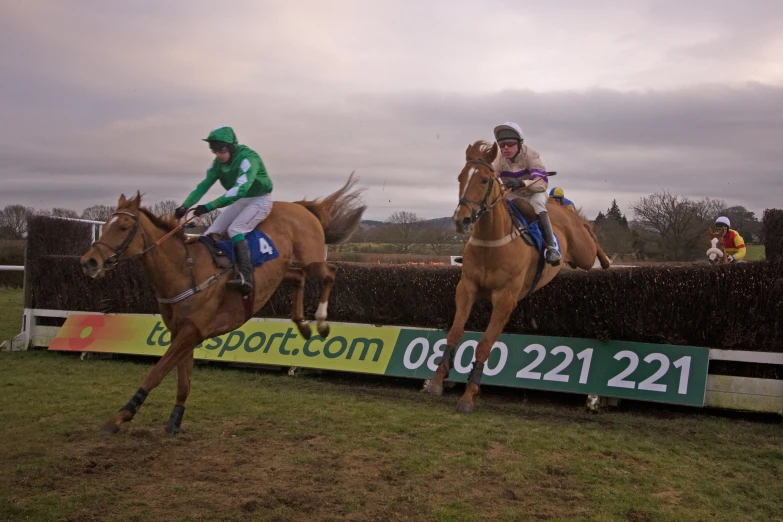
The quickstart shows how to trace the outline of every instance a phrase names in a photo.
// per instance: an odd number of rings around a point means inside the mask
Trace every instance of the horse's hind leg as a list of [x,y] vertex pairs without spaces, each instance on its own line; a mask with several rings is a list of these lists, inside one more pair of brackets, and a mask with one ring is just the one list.
[[597,255],[600,264],[603,269],[609,269],[612,263],[608,256],[604,253],[592,228],[588,223],[583,223],[593,241],[595,244],[597,251]]
[[457,411],[463,413],[471,413],[474,409],[473,399],[478,393],[483,370],[490,353],[492,347],[500,335],[517,303],[517,293],[505,291],[494,292],[492,296],[492,312],[489,324],[476,348],[476,359],[473,365],[465,391],[457,404]]
[[322,289],[318,307],[315,316],[317,324],[317,329],[321,337],[326,338],[329,334],[330,329],[327,318],[328,301],[334,284],[337,266],[323,261],[308,264],[304,267],[304,271],[308,277],[318,279],[322,281]]
[[144,380],[141,386],[124,407],[103,425],[102,430],[108,433],[116,433],[124,422],[132,420],[138,410],[144,402],[151,391],[158,386],[165,376],[175,367],[186,361],[189,356],[192,360],[192,351],[201,340],[195,327],[187,326],[178,331],[166,353],[156,364]]
[[191,378],[194,362],[193,352],[191,351],[189,356],[182,362],[179,365],[177,369],[178,380],[176,402],[166,426],[166,431],[170,434],[177,434],[182,433],[181,424],[184,414],[185,408],[185,404],[189,395],[191,386]]
[[310,339],[312,332],[310,326],[305,319],[304,312],[304,290],[306,277],[304,271],[300,268],[289,268],[284,278],[284,282],[292,285],[292,320],[296,325],[300,333],[305,339]]

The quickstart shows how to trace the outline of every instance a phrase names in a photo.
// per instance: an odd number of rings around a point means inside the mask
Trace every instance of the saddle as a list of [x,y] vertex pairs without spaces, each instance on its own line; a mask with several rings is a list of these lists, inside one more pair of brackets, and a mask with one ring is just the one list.
[[538,218],[531,204],[524,199],[508,199],[509,212],[513,225],[526,244],[533,247],[542,252],[543,243],[540,230],[538,229],[537,222]]
[[228,269],[234,266],[232,259],[229,256],[221,247],[218,243],[229,238],[216,234],[212,234],[209,236],[199,236],[198,240],[207,246],[207,248],[211,255],[215,266],[220,269]]

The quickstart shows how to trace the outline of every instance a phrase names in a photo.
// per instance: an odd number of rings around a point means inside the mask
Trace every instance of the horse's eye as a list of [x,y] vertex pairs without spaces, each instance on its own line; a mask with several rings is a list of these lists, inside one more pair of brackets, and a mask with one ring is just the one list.
[[120,225],[120,231],[126,231],[130,228],[129,227],[128,225]]
[[486,184],[489,182],[489,178],[483,178],[481,182],[481,183],[485,185]]

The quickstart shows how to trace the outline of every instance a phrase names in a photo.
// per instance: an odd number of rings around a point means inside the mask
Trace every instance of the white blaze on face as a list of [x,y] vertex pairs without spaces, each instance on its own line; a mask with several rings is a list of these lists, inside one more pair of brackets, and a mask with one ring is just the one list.
[[[462,194],[461,193],[461,198],[465,198],[468,188],[470,184],[470,180],[472,179],[473,175],[477,173],[479,169],[475,168],[474,169],[469,175]],[[456,214],[459,210],[461,205],[458,203],[454,213]]]

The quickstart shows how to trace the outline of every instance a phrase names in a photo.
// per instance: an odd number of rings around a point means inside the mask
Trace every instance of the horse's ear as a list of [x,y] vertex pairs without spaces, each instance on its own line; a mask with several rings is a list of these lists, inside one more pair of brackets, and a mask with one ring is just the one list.
[[472,150],[472,146],[473,145],[469,144],[466,149],[466,153],[465,151],[466,157],[466,161],[472,159],[470,156],[471,148]]
[[126,198],[124,194],[121,194],[121,195],[118,201],[118,208],[120,208],[124,206],[127,202]]

